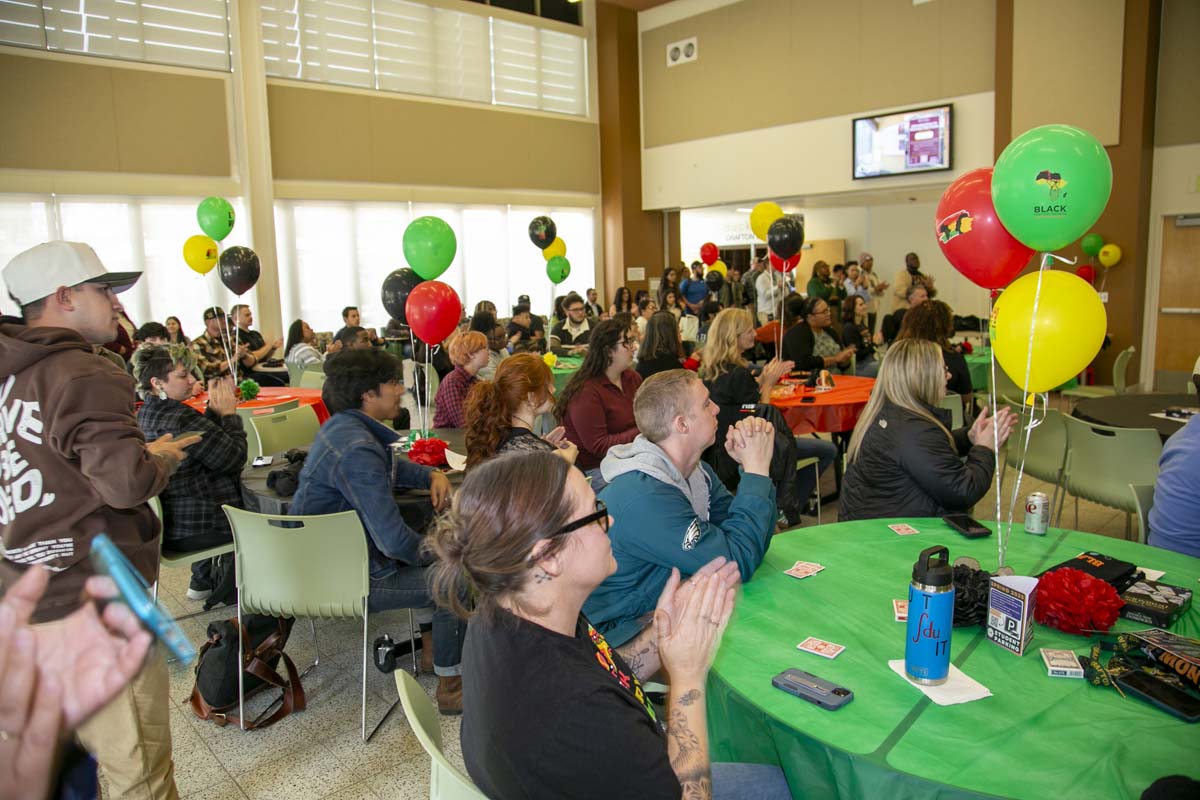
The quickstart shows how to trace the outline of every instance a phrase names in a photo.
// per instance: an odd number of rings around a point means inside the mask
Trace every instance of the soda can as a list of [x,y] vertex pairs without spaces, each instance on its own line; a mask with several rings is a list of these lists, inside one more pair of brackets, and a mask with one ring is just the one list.
[[1035,492],[1026,497],[1024,527],[1027,534],[1042,535],[1047,534],[1049,512],[1047,496],[1041,492]]

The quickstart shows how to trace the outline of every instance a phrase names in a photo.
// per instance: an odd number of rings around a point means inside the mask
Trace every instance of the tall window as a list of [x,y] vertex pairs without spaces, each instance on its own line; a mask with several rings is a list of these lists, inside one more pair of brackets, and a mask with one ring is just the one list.
[[[534,313],[550,314],[554,297],[573,291],[582,294],[595,283],[595,214],[589,207],[556,209],[405,203],[340,203],[280,201],[275,205],[284,325],[302,317],[317,331],[340,328],[340,310],[347,305],[359,306],[365,326],[383,327],[389,319],[379,295],[383,280],[392,270],[406,266],[401,249],[402,232],[411,220],[424,215],[440,216],[455,231],[458,245],[455,261],[439,279],[456,289],[468,315],[479,300],[493,300],[501,316],[508,316],[519,295],[529,294]],[[569,249],[567,256],[573,266],[568,280],[556,287],[547,278],[542,253],[528,240],[527,227],[532,217],[550,213]]]
[[[143,276],[136,284],[119,296],[134,324],[178,316],[186,333],[193,337],[203,331],[202,311],[213,304],[226,308],[240,301],[221,284],[216,268],[203,277],[184,264],[181,247],[189,236],[200,233],[194,212],[199,199],[170,199],[8,196],[0,200],[0,267],[18,253],[46,240],[59,239],[84,242],[92,246],[110,271],[142,270]],[[221,246],[246,244],[244,228],[235,228]],[[6,292],[0,300],[0,310],[10,315],[18,311]],[[253,289],[240,299],[256,308],[257,295]],[[234,200],[235,212],[240,213],[240,204]]]
[[227,0],[0,0],[0,43],[57,51],[224,71],[230,70],[229,30]]
[[586,41],[584,36],[401,0],[260,0],[262,40],[267,74],[272,76],[518,107],[582,116],[587,114]]

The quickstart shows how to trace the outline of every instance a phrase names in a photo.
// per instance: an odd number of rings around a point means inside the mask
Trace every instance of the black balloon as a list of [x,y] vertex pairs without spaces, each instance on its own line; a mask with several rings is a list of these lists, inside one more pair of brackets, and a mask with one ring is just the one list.
[[240,246],[233,246],[220,253],[219,262],[220,280],[233,293],[240,296],[256,284],[260,276],[260,261],[256,253],[248,247]]
[[705,284],[710,292],[718,292],[724,285],[724,276],[716,270],[708,271],[705,277]]
[[547,216],[537,216],[530,222],[528,230],[529,236],[532,242],[540,249],[544,250],[554,242],[557,237],[557,229],[555,224],[551,218]]
[[801,222],[795,217],[785,215],[771,224],[767,234],[767,241],[769,249],[783,260],[787,260],[799,252],[804,242],[804,231]]
[[391,317],[404,324],[408,324],[405,314],[406,306],[410,291],[425,280],[413,270],[409,268],[402,268],[393,271],[385,279],[382,286],[381,295],[382,302]]

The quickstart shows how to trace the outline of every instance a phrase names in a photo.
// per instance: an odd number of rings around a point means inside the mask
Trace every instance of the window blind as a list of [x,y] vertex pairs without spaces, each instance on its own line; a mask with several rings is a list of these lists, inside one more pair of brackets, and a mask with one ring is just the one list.
[[230,69],[229,33],[226,0],[43,0],[39,3],[26,0],[0,0],[0,42],[59,51],[225,71]]

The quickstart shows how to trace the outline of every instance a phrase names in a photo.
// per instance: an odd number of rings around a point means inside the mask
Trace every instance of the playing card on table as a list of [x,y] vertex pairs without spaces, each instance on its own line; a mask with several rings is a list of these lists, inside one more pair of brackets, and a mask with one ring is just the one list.
[[823,570],[825,566],[811,562],[797,561],[792,567],[785,571],[786,574],[799,579],[803,579]]
[[908,610],[909,602],[905,600],[892,599],[895,621],[907,621],[908,617]]
[[809,637],[797,645],[797,649],[827,658],[832,659],[839,655],[846,647],[814,637]]
[[898,535],[904,536],[917,534],[919,531],[911,525],[905,524],[892,524],[887,527]]

